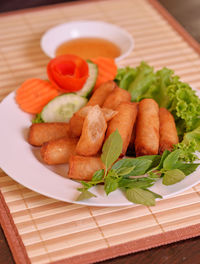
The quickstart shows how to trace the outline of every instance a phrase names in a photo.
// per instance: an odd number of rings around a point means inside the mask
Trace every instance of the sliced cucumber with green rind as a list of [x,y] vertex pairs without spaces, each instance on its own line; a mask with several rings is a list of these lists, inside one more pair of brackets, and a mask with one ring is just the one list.
[[87,103],[87,99],[76,94],[72,93],[66,93],[61,95],[60,95],[51,100],[43,109],[41,113],[41,117],[44,122],[69,122],[69,121],[73,114],[77,111]]
[[93,87],[94,88],[96,81],[98,73],[98,69],[97,65],[91,62],[92,61],[87,61],[89,70],[89,76],[84,85],[82,89],[76,92],[76,94],[80,95],[81,96],[88,97],[92,91]]

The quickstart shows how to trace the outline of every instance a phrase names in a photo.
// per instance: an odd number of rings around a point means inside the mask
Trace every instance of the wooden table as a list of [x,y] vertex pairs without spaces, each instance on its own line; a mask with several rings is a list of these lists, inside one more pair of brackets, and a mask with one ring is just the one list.
[[[200,263],[200,238],[198,237],[196,238],[190,239],[183,241],[141,252],[120,257],[102,262],[102,263],[106,264],[110,263],[115,264],[124,263],[128,264],[134,263],[151,264],[149,263],[168,264],[182,264],[191,263],[196,264]],[[199,0],[192,0],[188,1],[178,0],[159,0],[168,10],[185,28],[196,40],[200,42],[200,20],[199,16],[200,8],[200,4]],[[23,0],[19,2],[16,0],[6,1],[1,0],[0,12],[10,11],[12,10],[31,7],[48,4],[52,4],[66,1],[42,0],[31,0],[27,1]],[[14,263],[12,256],[2,230],[0,228],[0,264],[10,264]]]

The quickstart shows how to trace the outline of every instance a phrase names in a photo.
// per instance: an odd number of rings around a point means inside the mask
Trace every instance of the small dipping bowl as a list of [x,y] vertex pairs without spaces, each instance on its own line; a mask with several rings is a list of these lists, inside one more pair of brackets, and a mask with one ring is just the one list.
[[56,51],[59,46],[64,43],[71,40],[78,38],[101,38],[109,41],[113,43],[118,46],[121,51],[120,56],[116,57],[115,60],[116,62],[121,60],[130,54],[134,47],[134,41],[132,36],[128,32],[121,28],[115,25],[104,22],[98,21],[74,21],[67,23],[61,24],[52,28],[45,32],[41,39],[41,47],[45,54],[51,58],[56,57]]

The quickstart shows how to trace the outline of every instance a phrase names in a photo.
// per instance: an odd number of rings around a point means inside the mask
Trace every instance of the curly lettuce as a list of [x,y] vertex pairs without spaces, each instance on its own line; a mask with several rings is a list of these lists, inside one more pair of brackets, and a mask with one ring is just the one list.
[[141,62],[139,66],[135,68],[128,67],[119,69],[116,78],[117,84],[122,88],[128,90],[131,94],[132,101],[138,102],[145,98],[153,98],[159,105],[159,107],[164,107],[172,113],[174,117],[180,141],[183,142],[176,147],[183,149],[185,154],[185,160],[193,160],[195,156],[188,154],[197,150],[200,151],[200,100],[193,89],[188,84],[181,81],[178,76],[174,75],[174,71],[165,67],[157,72],[145,62]]
[[122,88],[128,90],[131,94],[132,101],[136,101],[137,102],[145,98],[152,98],[158,103],[160,107],[164,107],[168,109],[173,115],[175,119],[179,136],[181,138],[183,138],[184,133],[191,131],[197,128],[200,124],[200,99],[188,84],[180,81],[178,76],[176,76],[172,70],[165,67],[158,71],[154,71],[153,67],[150,67],[146,62],[142,62],[139,66],[135,68],[127,67],[124,69],[119,69],[116,79],[120,80],[117,84]]

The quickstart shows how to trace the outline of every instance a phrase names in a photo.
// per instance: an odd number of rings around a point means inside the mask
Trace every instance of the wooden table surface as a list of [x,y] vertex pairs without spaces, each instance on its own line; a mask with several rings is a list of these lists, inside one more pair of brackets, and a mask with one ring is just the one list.
[[[130,264],[134,263],[143,264],[187,264],[200,264],[200,237],[190,239],[167,245],[137,253],[124,256],[102,262],[102,264]],[[184,0],[159,0],[166,8],[199,43],[200,41],[200,0],[192,0],[188,1]],[[32,7],[49,4],[52,4],[60,2],[67,2],[64,0],[20,0],[22,1],[14,0],[1,0],[0,8],[0,12],[5,12],[13,10]],[[13,259],[6,240],[3,233],[2,229],[0,227],[0,264],[10,264],[15,263]]]

